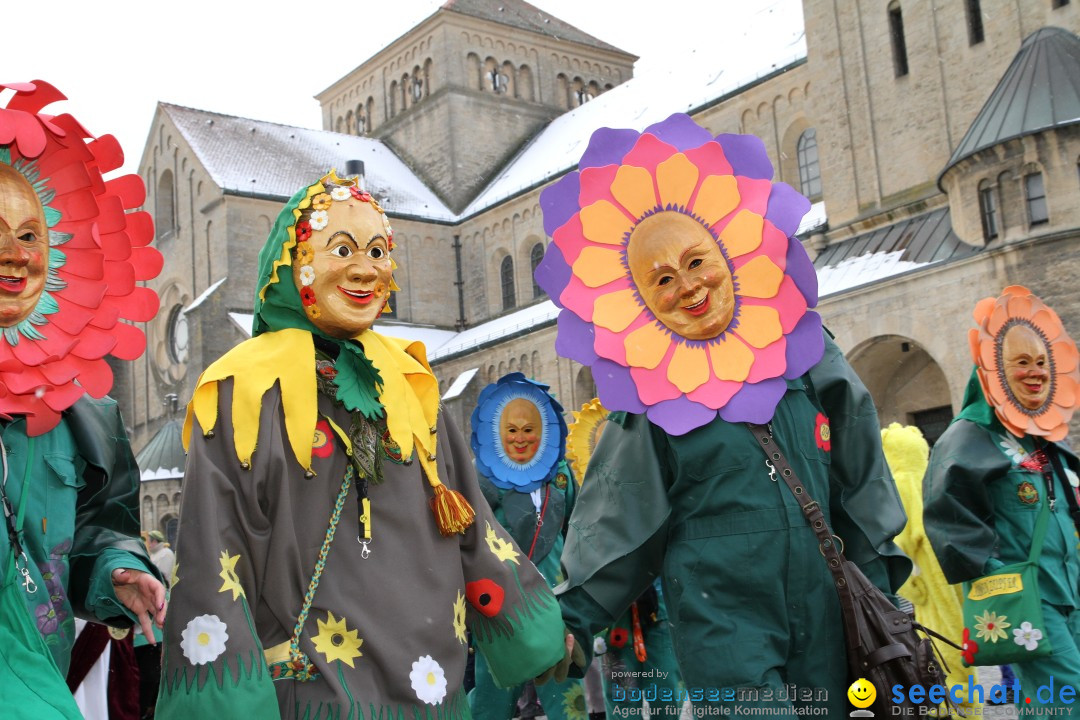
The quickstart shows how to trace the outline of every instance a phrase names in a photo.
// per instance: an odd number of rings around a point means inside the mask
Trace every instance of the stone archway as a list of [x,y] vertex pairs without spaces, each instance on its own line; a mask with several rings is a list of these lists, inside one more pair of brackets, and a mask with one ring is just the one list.
[[872,338],[859,345],[848,354],[849,361],[873,397],[883,427],[892,422],[918,426],[932,446],[953,417],[952,396],[945,374],[936,360],[916,341],[903,336],[889,335]]

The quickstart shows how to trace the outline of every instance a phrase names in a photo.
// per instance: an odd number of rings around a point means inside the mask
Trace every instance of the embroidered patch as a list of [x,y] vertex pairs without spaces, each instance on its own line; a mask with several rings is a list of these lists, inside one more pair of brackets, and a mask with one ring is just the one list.
[[567,487],[568,481],[566,474],[560,472],[556,475],[555,480],[555,484],[558,489],[564,489]]
[[314,435],[312,449],[312,455],[323,458],[329,457],[333,453],[332,430],[328,422],[324,419],[320,419],[316,425]]
[[503,588],[493,580],[487,578],[483,578],[466,584],[466,597],[471,605],[479,612],[489,618],[493,617],[498,614],[501,609],[505,594]]
[[817,446],[828,453],[831,449],[831,432],[828,419],[824,414],[818,413],[816,419],[816,425],[815,438]]
[[386,457],[396,464],[405,464],[401,448],[393,439],[388,429],[382,433],[381,440],[382,448]]
[[1024,481],[1017,486],[1017,495],[1021,503],[1031,505],[1037,503],[1039,499],[1038,491],[1032,483],[1028,481]]

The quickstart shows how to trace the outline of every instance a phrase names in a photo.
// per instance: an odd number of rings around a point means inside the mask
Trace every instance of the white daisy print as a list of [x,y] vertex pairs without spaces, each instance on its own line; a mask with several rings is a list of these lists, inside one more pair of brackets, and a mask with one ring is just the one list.
[[340,186],[332,189],[330,193],[331,196],[334,201],[345,201],[351,198],[351,194],[349,188],[344,186]]
[[324,229],[328,223],[328,212],[325,210],[317,210],[312,212],[309,220],[311,228],[316,231]]
[[191,619],[183,631],[181,646],[184,656],[194,665],[206,664],[215,660],[224,652],[228,636],[226,624],[221,621],[216,615],[202,615]]
[[434,705],[440,703],[446,695],[447,682],[442,667],[430,655],[424,655],[412,664],[412,670],[410,676],[412,687],[418,698],[423,702]]
[[1041,630],[1034,628],[1030,622],[1025,621],[1021,623],[1020,627],[1013,630],[1014,638],[1015,643],[1022,646],[1028,651],[1032,651],[1038,648],[1039,641],[1043,639],[1043,634]]
[[1023,461],[1027,453],[1016,439],[1010,436],[999,436],[999,445],[1003,451],[1010,459],[1014,464],[1018,464]]
[[310,286],[314,282],[315,276],[315,272],[312,266],[308,265],[304,265],[300,267],[299,276],[303,286]]

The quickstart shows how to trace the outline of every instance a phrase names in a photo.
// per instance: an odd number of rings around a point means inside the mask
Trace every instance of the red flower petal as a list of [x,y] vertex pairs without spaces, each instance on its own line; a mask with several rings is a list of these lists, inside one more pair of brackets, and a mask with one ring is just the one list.
[[501,609],[505,594],[503,588],[491,579],[485,578],[466,584],[466,597],[472,606],[479,612],[489,618],[498,614]]

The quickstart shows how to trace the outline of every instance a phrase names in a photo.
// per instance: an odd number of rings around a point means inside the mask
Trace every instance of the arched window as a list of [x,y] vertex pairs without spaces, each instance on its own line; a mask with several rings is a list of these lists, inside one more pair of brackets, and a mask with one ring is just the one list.
[[159,175],[155,197],[155,224],[159,240],[172,236],[175,227],[175,204],[173,175],[171,170],[165,170]]
[[1049,219],[1046,195],[1042,172],[1034,172],[1024,176],[1024,189],[1029,222],[1031,226],[1047,223]]
[[998,237],[999,229],[997,189],[987,181],[980,182],[978,194],[980,213],[984,242],[989,242]]
[[888,16],[894,63],[894,69],[896,77],[906,76],[909,72],[908,58],[907,56],[902,11],[898,0],[894,0],[888,7]]
[[544,247],[542,243],[537,243],[532,248],[530,252],[530,261],[533,286],[533,298],[538,298],[543,296],[544,292],[537,283],[535,277],[536,270],[543,258],[544,254]]
[[513,259],[509,256],[505,256],[501,262],[500,273],[502,300],[503,310],[512,309],[515,305],[515,297],[514,276]]
[[800,137],[797,144],[797,157],[800,179],[800,186],[802,194],[813,200],[820,198],[822,193],[818,148],[815,128],[809,128]]

